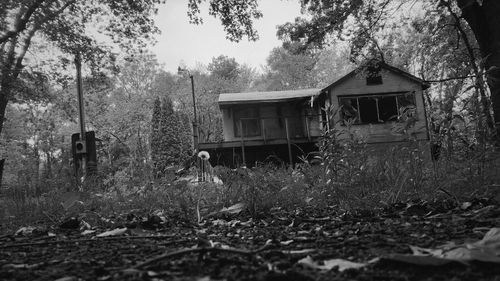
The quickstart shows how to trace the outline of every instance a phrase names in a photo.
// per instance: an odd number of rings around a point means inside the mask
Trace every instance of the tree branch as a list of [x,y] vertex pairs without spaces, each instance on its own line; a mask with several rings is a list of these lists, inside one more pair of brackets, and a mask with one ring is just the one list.
[[[453,10],[450,3],[447,1],[443,1],[449,12],[455,20],[456,27],[463,40],[469,55],[470,62],[475,75],[477,79],[475,85],[477,91],[478,89],[480,96],[480,101],[483,107],[482,109],[484,116],[486,119],[486,123],[489,129],[493,131],[495,128],[495,124],[492,117],[490,113],[490,108],[491,106],[486,94],[484,87],[484,82],[483,77],[476,62],[474,50],[465,30],[464,29],[461,24],[460,18]],[[459,7],[464,10],[465,8],[463,1],[458,1]]]
[[476,76],[475,75],[471,75],[469,76],[451,77],[441,79],[433,80],[423,80],[424,82],[431,83],[440,83],[449,81],[454,80],[461,80],[471,78],[476,78]]
[[14,68],[12,76],[13,79],[16,79],[18,76],[23,67],[22,62],[29,47],[31,43],[31,40],[38,29],[40,25],[35,25],[29,32],[24,40],[24,44],[16,60],[15,68]]

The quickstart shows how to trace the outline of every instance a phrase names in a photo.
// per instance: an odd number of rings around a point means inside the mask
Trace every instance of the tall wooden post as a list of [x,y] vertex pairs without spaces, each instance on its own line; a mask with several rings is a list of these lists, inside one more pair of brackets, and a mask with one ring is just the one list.
[[[79,110],[80,132],[80,140],[85,142],[86,138],[85,121],[84,107],[83,94],[83,90],[81,70],[81,56],[78,51],[75,56],[75,63],[77,74],[77,88],[78,100]],[[81,164],[82,176],[86,176],[87,164],[87,158],[86,154],[83,154]]]
[[242,155],[243,165],[246,166],[245,146],[244,135],[242,121],[240,118],[239,123],[240,127],[241,145]]
[[289,162],[291,167],[293,168],[293,162],[291,146],[291,141],[289,131],[289,127],[288,118],[285,118],[285,128],[287,141],[288,149]]
[[192,74],[189,75],[191,82],[192,95],[193,105],[194,120],[193,123],[193,136],[194,148],[197,153],[199,149],[199,138],[198,129],[197,116],[196,101],[194,85],[194,78]]
[[268,143],[267,142],[266,135],[265,120],[266,119],[261,119],[261,131],[263,138],[264,144]]
[[309,124],[310,120],[308,115],[305,115],[305,122],[306,128],[307,138],[310,143],[311,140],[310,130],[310,126]]

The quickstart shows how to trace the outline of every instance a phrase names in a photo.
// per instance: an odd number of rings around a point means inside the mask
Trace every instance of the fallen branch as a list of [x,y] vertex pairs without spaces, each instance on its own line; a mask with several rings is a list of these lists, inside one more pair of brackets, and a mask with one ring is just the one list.
[[8,239],[13,240],[14,235],[10,234],[5,234],[7,235],[2,235],[0,236],[0,240],[6,238],[10,238]]
[[[48,241],[37,242],[23,243],[12,244],[6,245],[0,245],[0,249],[11,248],[15,247],[38,246],[43,246],[55,244],[60,244],[83,243],[87,242],[108,241],[118,240],[133,239],[160,239],[171,238],[175,236],[169,235],[162,235],[160,236],[127,236],[105,237],[101,237],[103,238],[96,237],[85,239],[56,240]],[[182,240],[169,241],[168,240],[169,244],[186,242],[191,241],[188,239],[180,239]]]
[[135,269],[140,269],[145,267],[156,262],[166,259],[184,255],[186,254],[195,253],[221,252],[236,254],[244,255],[249,256],[254,255],[271,247],[271,245],[267,244],[255,250],[249,250],[233,248],[208,247],[187,248],[178,250],[160,255],[140,263],[133,267]]

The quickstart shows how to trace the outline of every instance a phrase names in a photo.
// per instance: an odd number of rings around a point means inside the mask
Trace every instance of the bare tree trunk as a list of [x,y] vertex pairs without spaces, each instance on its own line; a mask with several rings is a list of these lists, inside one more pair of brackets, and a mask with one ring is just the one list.
[[500,147],[500,16],[500,1],[496,0],[470,1],[468,0],[456,0],[458,5],[462,12],[462,16],[469,25],[473,32],[479,45],[481,54],[486,72],[487,82],[490,90],[496,135],[496,142]]
[[2,186],[3,171],[4,167],[5,159],[0,159],[0,189]]

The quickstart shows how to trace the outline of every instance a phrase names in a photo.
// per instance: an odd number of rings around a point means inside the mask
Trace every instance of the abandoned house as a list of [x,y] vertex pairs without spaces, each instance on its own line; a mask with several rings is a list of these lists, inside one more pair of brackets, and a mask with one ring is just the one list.
[[[367,144],[374,146],[402,143],[410,138],[428,144],[429,136],[426,121],[423,92],[429,85],[420,79],[404,71],[381,62],[371,63],[354,70],[326,87],[321,89],[309,89],[263,92],[231,93],[220,94],[218,102],[223,118],[224,141],[219,143],[199,143],[199,149],[208,151],[211,155],[210,160],[212,165],[238,166],[242,165],[253,166],[258,161],[281,161],[287,163],[295,163],[308,154],[318,150],[317,143],[324,129],[333,126],[344,131],[347,127],[365,140]],[[332,108],[335,114],[327,114],[325,108]]]

